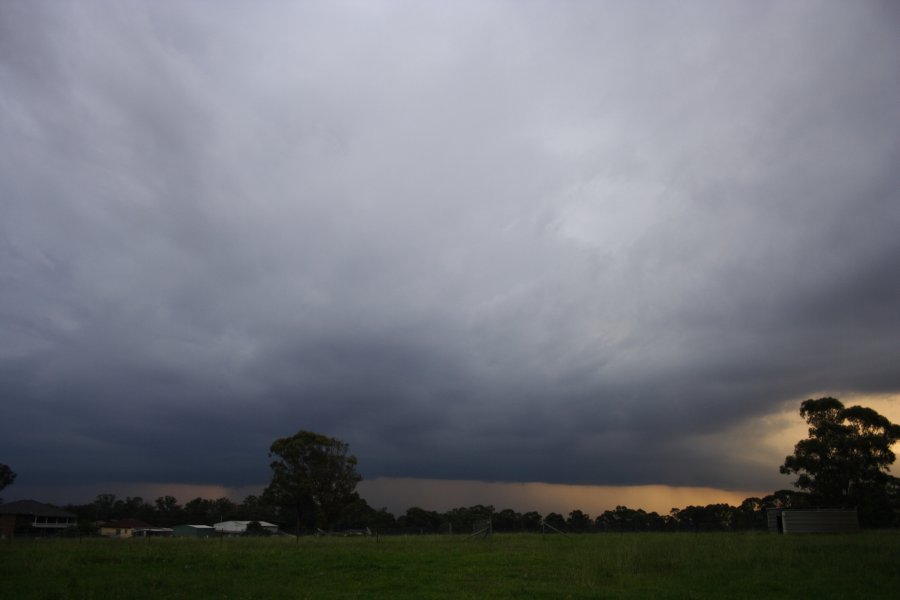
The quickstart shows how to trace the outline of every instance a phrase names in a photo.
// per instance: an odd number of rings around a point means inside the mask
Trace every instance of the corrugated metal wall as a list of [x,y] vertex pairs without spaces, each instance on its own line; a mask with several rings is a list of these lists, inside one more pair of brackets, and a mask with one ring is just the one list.
[[769,531],[778,531],[777,517],[781,517],[781,532],[786,533],[851,533],[860,531],[856,509],[846,510],[816,510],[785,509],[781,510],[771,510],[767,512]]
[[775,533],[780,533],[778,526],[778,516],[780,515],[781,509],[767,509],[767,519],[768,531]]

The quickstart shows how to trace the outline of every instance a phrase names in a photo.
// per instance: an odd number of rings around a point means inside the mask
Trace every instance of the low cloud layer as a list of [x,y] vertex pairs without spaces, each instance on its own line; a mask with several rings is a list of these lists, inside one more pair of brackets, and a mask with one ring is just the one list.
[[339,437],[350,444],[366,477],[765,489],[778,484],[777,466],[750,463],[726,434],[817,391],[876,393],[900,392],[900,175],[900,69],[899,12],[890,2],[630,3],[539,2],[186,3],[6,1],[0,8],[0,459],[34,484],[148,481],[244,486],[266,481],[270,441],[304,428]]

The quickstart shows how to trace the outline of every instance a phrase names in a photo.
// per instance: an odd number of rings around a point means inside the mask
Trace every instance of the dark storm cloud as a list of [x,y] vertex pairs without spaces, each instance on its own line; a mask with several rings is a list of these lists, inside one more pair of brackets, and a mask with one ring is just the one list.
[[900,63],[896,10],[880,3],[434,3],[75,3],[5,2],[0,9],[0,392],[3,405],[1,459],[35,482],[168,481],[245,485],[267,479],[266,449],[273,438],[307,427],[348,440],[367,477],[383,476],[615,484],[774,486],[777,464],[751,470],[717,436],[818,390],[897,393],[900,273],[900,120]]

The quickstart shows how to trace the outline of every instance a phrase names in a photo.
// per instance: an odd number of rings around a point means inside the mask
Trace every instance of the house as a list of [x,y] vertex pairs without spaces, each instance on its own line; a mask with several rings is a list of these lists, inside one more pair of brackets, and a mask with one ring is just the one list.
[[14,535],[45,535],[58,533],[69,527],[75,527],[77,519],[75,515],[51,505],[42,503],[32,500],[21,500],[0,505],[0,538],[10,538]]
[[176,537],[182,537],[205,538],[214,537],[216,533],[215,527],[204,525],[185,524],[183,525],[177,525],[173,527],[173,535]]
[[124,538],[134,537],[136,535],[143,535],[139,532],[155,529],[153,526],[138,519],[122,519],[101,524],[100,529],[100,535],[107,537]]
[[262,529],[267,531],[272,534],[277,533],[278,529],[277,525],[263,521],[227,521],[214,524],[215,531],[220,534],[231,535],[241,535],[247,533],[247,528],[250,523],[258,523]]
[[860,530],[857,509],[767,509],[768,531],[775,533],[854,533]]
[[172,537],[174,532],[173,528],[155,527],[145,529],[135,529],[132,537]]

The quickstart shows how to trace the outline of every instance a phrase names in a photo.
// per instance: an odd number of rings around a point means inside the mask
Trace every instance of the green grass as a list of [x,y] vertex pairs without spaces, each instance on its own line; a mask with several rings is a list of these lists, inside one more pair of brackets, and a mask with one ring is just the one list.
[[855,535],[780,536],[761,533],[741,534],[604,534],[575,536],[498,535],[486,540],[444,536],[361,538],[249,539],[207,540],[150,539],[137,540],[18,540],[0,543],[0,598],[32,599],[169,598],[211,599],[330,598],[742,598],[895,598],[900,587],[900,532],[869,532]]

